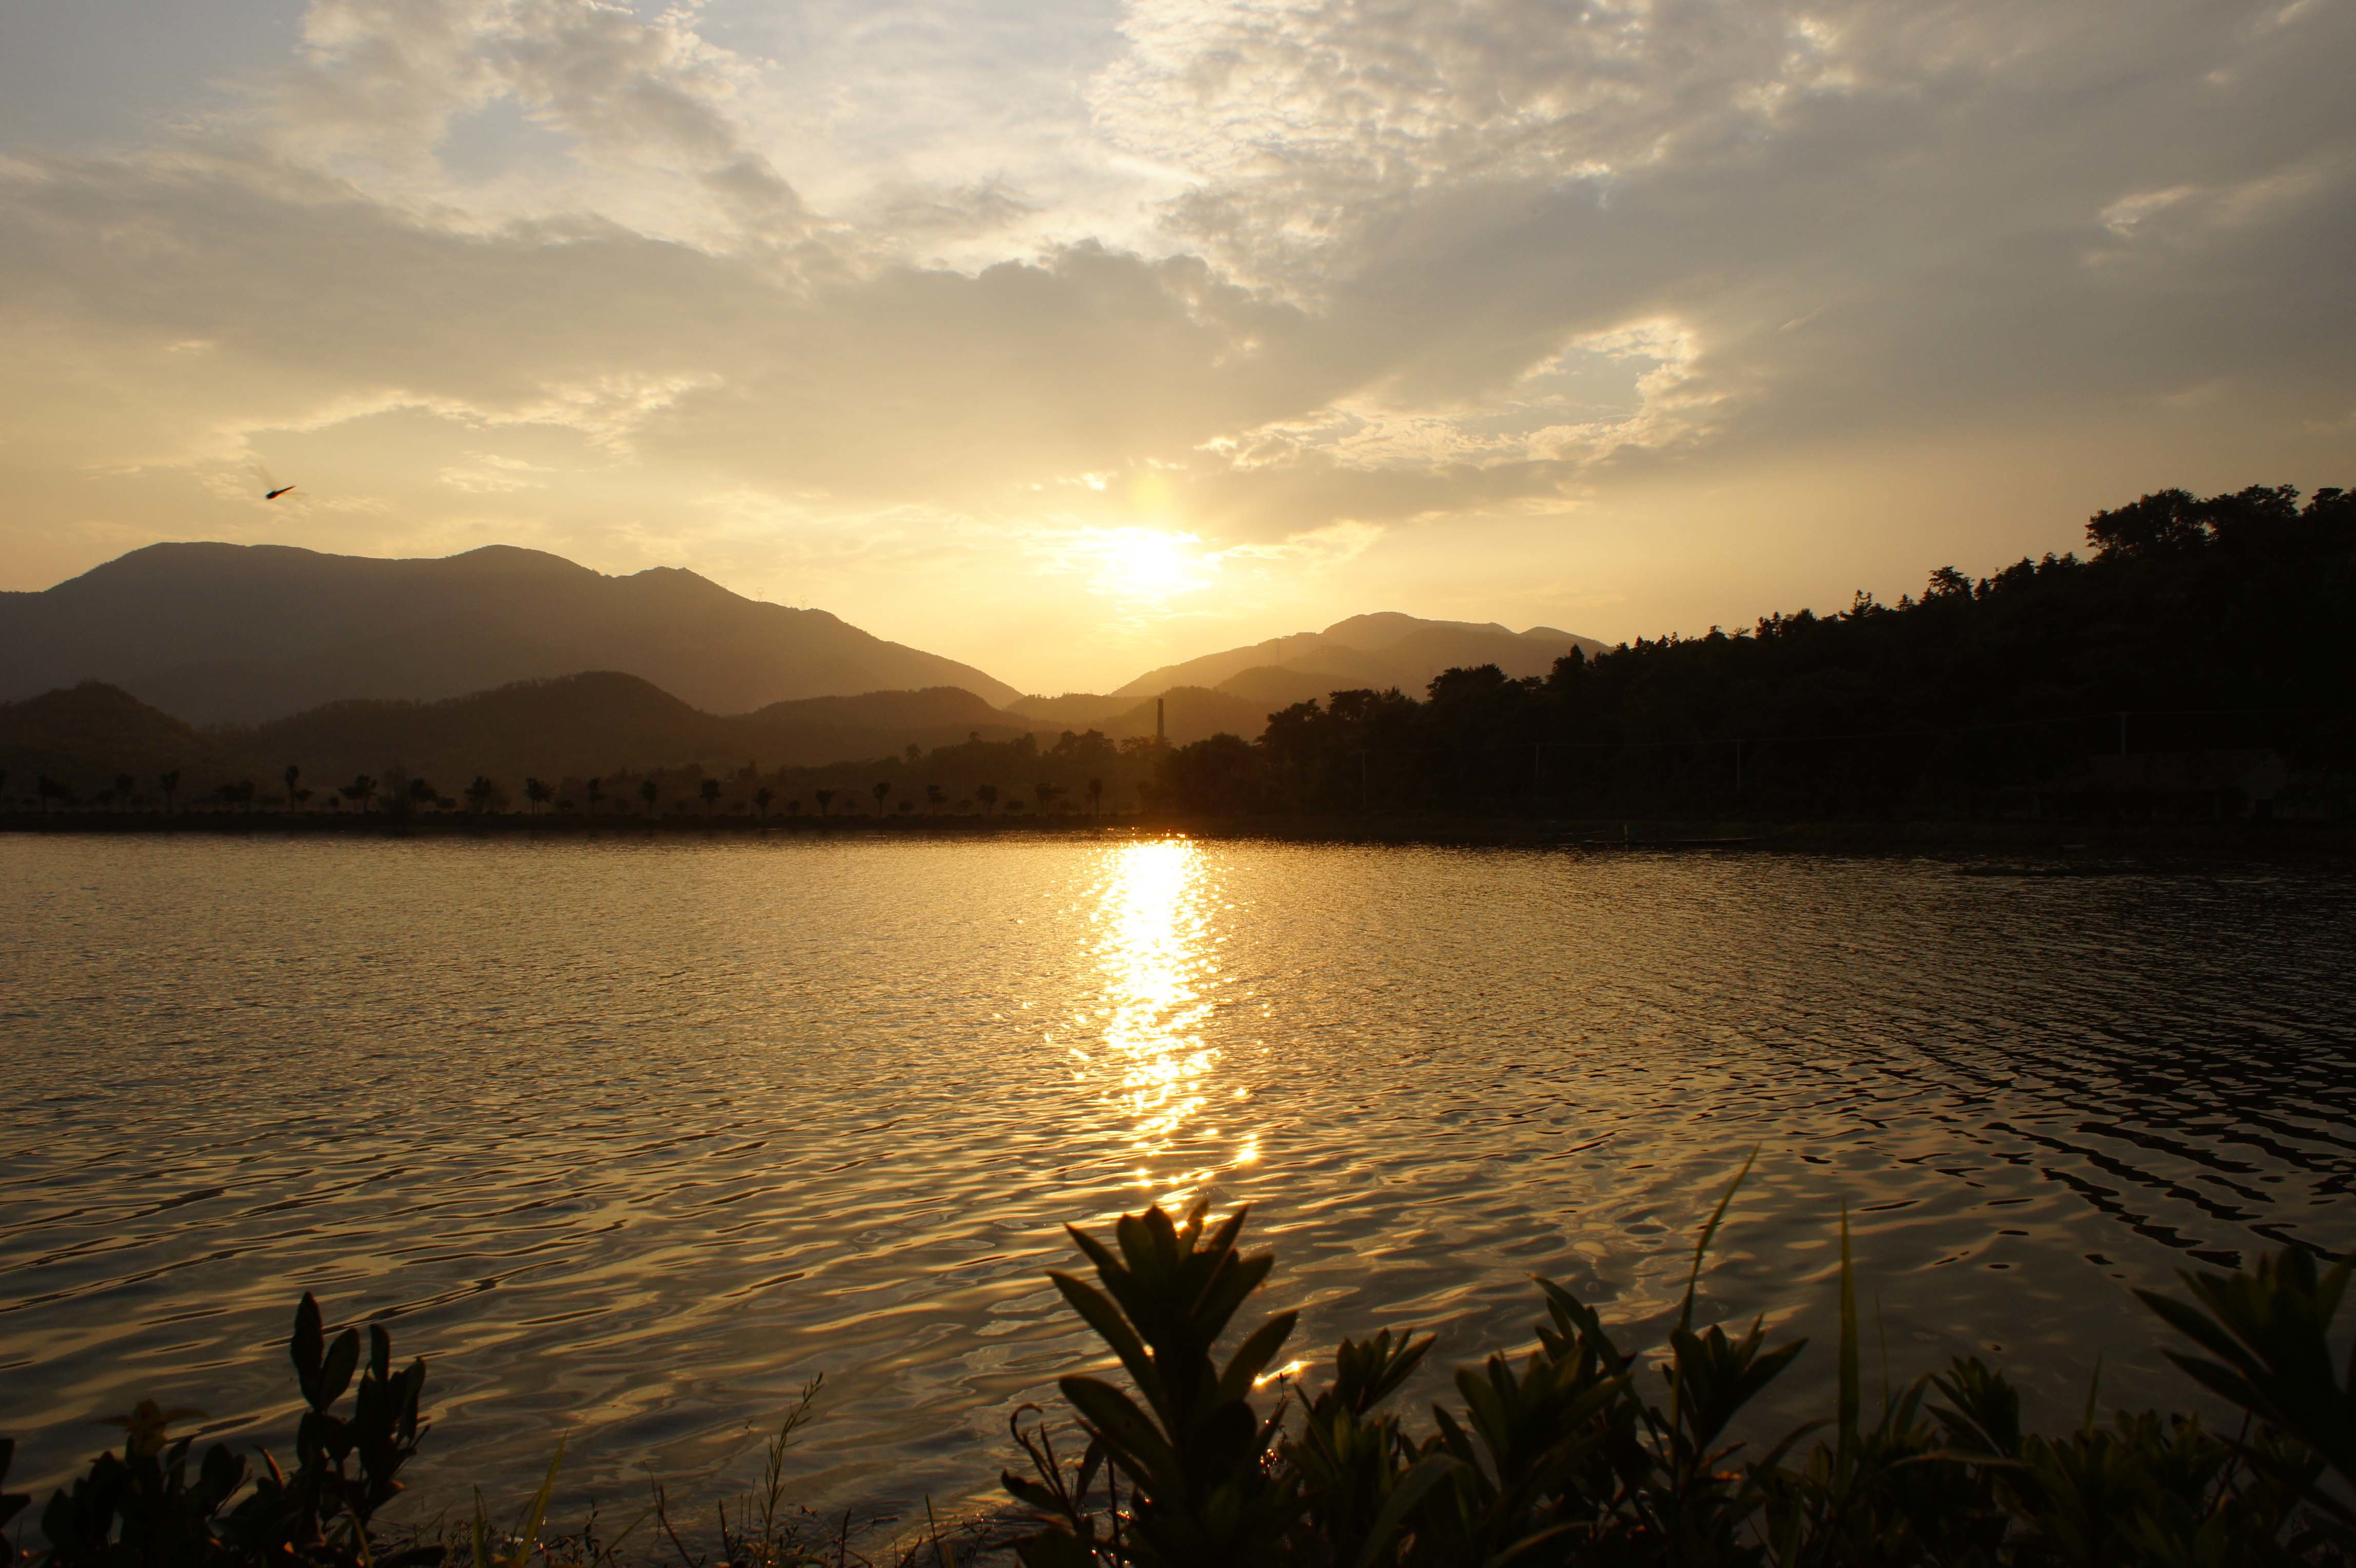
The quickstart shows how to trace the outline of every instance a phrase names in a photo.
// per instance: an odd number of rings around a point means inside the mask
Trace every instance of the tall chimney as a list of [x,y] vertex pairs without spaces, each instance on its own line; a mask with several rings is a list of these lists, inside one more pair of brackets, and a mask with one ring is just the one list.
[[1166,736],[1164,720],[1164,699],[1157,696],[1156,703],[1156,747],[1161,747],[1166,745]]

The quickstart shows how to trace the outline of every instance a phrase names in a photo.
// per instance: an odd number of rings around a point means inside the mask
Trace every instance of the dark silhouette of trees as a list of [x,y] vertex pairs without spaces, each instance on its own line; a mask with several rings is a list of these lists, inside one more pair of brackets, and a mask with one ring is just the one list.
[[337,793],[363,811],[370,810],[378,788],[377,781],[370,776],[363,774],[358,776],[348,784],[340,787]]
[[822,818],[830,816],[830,804],[836,794],[835,789],[829,788],[822,788],[815,790],[814,794]]
[[884,802],[891,790],[892,786],[889,781],[879,780],[873,784],[870,791],[875,801],[879,820],[884,816]]
[[542,809],[553,799],[554,791],[552,786],[535,777],[527,777],[524,783],[524,793],[534,816],[541,814]]
[[925,794],[932,815],[937,817],[947,799],[945,790],[937,783],[927,783],[925,787]]
[[[114,788],[117,798],[123,801],[125,807],[129,806],[136,783],[135,776],[128,773],[118,773],[114,780]],[[5,781],[5,774],[0,774],[0,781]]]
[[2356,503],[2344,491],[2256,488],[2204,498],[2168,489],[2092,517],[2085,531],[2091,554],[2024,559],[1976,582],[1951,565],[1930,573],[1921,596],[1885,606],[1862,590],[1837,613],[1770,613],[1750,628],[1643,639],[1591,656],[1574,651],[1542,679],[1512,680],[1492,666],[1445,671],[1423,693],[1344,691],[1274,714],[1256,744],[1228,735],[1169,751],[1158,763],[1156,803],[1204,813],[1406,811],[1576,813],[2028,814],[2097,789],[2094,760],[2135,754],[2275,753],[2324,786],[2356,765]]
[[1000,790],[995,784],[983,783],[976,786],[973,791],[974,798],[983,804],[986,814],[994,815],[1000,798]]
[[1093,819],[1100,816],[1101,800],[1104,791],[1104,784],[1102,779],[1091,777],[1085,786],[1090,805],[1090,814]]
[[284,769],[281,776],[284,785],[290,808],[295,803],[297,787],[302,771],[298,765],[289,764]]
[[588,813],[594,817],[603,798],[604,787],[602,779],[593,776],[584,780],[584,792],[588,804]]
[[776,798],[775,791],[765,786],[755,790],[752,798],[760,820],[766,821],[766,811]]
[[164,772],[159,778],[159,789],[165,797],[167,815],[174,810],[173,803],[181,777],[180,771],[175,769]]
[[437,801],[439,798],[439,791],[427,780],[422,778],[412,778],[407,784],[406,792],[413,809],[421,810]]
[[650,778],[641,782],[637,792],[646,808],[648,815],[651,818],[655,816],[659,791],[657,782]]
[[485,812],[498,791],[498,787],[487,776],[477,775],[463,791],[472,811],[478,815]]
[[720,798],[722,791],[722,787],[718,779],[706,779],[700,783],[698,792],[703,804],[704,811],[708,815]]

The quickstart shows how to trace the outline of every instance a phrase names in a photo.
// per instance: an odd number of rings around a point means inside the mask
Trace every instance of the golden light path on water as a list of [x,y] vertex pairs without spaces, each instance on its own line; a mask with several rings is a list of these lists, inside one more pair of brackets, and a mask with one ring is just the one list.
[[[144,1398],[208,1410],[201,1441],[286,1448],[294,1434],[284,1343],[290,1304],[312,1291],[337,1323],[389,1322],[400,1354],[427,1357],[434,1434],[415,1497],[530,1496],[565,1432],[564,1507],[638,1493],[649,1474],[707,1500],[756,1484],[777,1412],[821,1372],[829,1399],[791,1495],[826,1508],[994,1502],[1008,1415],[1102,1352],[1044,1276],[1076,1263],[1067,1221],[1098,1237],[1148,1204],[1252,1210],[1245,1245],[1278,1254],[1267,1304],[1302,1313],[1292,1356],[1385,1326],[1440,1334],[1432,1373],[1526,1341],[1540,1274],[1634,1326],[1665,1321],[1691,1265],[1692,1236],[1745,1148],[1763,1146],[1704,1273],[1710,1312],[1827,1342],[1842,1207],[1900,1376],[1984,1351],[2023,1371],[2028,1397],[2075,1411],[2099,1357],[2106,1397],[2174,1401],[2179,1379],[2131,1294],[2293,1240],[2334,1253],[2351,1247],[2356,1112],[2356,880],[2269,867],[2004,882],[1903,857],[1518,852],[1013,834],[918,845],[807,832],[753,843],[296,841],[56,835],[1,846],[0,1029],[17,1085],[0,1154],[0,1378],[18,1445],[11,1488],[42,1495],[87,1464],[97,1423]],[[1830,1368],[1814,1349],[1783,1386],[1791,1420],[1813,1413]]]
[[[1240,1115],[1247,1090],[1217,1082],[1220,1050],[1204,1037],[1217,977],[1216,898],[1206,854],[1190,840],[1172,839],[1123,843],[1107,854],[1091,922],[1101,1000],[1089,1035],[1070,1047],[1078,1075],[1129,1121],[1140,1163],[1135,1176],[1166,1207],[1183,1207],[1222,1169],[1257,1162],[1258,1133],[1245,1129],[1222,1146],[1222,1128],[1208,1123],[1223,1108]],[[1173,1173],[1156,1168],[1158,1160],[1205,1147],[1227,1151],[1212,1165]]]

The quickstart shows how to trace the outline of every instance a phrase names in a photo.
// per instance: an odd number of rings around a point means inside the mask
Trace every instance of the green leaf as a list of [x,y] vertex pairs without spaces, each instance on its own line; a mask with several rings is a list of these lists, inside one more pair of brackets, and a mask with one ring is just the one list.
[[359,1356],[360,1339],[357,1329],[348,1328],[338,1336],[327,1352],[319,1375],[316,1392],[312,1402],[315,1409],[325,1412],[340,1397],[348,1387]]
[[1219,1402],[1240,1400],[1248,1396],[1260,1372],[1272,1361],[1294,1328],[1299,1314],[1289,1310],[1272,1316],[1240,1345],[1220,1377],[1213,1398]]
[[1735,1195],[1751,1169],[1760,1149],[1755,1143],[1714,1208],[1697,1240],[1677,1326],[1680,1330],[1690,1326],[1700,1270],[1707,1251]]
[[1365,1542],[1353,1568],[1376,1568],[1409,1514],[1434,1487],[1459,1468],[1458,1461],[1443,1454],[1427,1455],[1397,1479],[1370,1528]]

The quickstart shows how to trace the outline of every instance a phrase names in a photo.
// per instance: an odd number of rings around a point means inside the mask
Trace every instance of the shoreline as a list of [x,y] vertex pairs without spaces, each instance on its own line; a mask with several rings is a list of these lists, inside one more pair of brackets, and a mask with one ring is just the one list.
[[587,841],[851,836],[896,840],[988,839],[1011,834],[1128,838],[1177,834],[1215,841],[1253,840],[1311,843],[1559,848],[1590,852],[1672,852],[2041,857],[2055,875],[2072,864],[2144,855],[2356,864],[2356,823],[2247,820],[2218,822],[2123,821],[1770,820],[1424,816],[1369,817],[1271,816],[1208,818],[1153,814],[905,818],[717,815],[669,817],[442,813],[401,818],[391,814],[201,811],[178,812],[58,810],[0,812],[0,834],[438,838],[524,838]]

